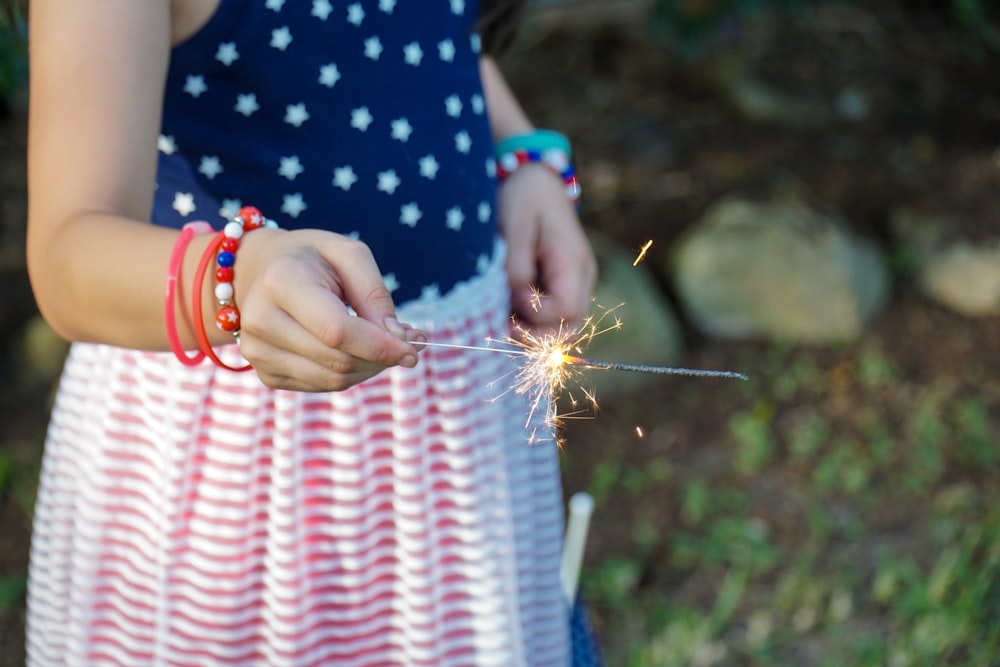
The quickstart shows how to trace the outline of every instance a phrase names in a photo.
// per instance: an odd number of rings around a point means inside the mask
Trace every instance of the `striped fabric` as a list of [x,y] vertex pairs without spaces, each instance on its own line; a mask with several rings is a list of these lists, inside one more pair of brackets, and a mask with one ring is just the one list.
[[[563,516],[555,445],[526,443],[524,400],[498,382],[515,364],[506,355],[428,347],[416,369],[393,369],[344,393],[314,394],[269,390],[252,373],[234,374],[207,365],[184,369],[169,355],[76,344],[67,362],[47,441],[34,530],[29,588],[28,665],[262,665],[567,666],[569,657],[567,608],[561,598],[558,572]],[[401,311],[401,320],[426,328],[432,340],[474,345],[506,333],[506,285],[497,262],[488,273],[433,304],[412,303]],[[228,348],[222,351],[235,364],[239,352]]]

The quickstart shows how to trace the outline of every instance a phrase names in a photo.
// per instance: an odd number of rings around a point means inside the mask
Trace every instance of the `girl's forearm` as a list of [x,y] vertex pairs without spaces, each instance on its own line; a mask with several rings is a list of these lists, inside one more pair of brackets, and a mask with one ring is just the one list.
[[487,108],[490,118],[492,132],[495,142],[511,136],[531,131],[533,126],[509,86],[495,61],[488,56],[482,58],[480,67]]
[[[164,311],[164,295],[168,262],[179,232],[107,214],[83,214],[59,226],[59,231],[46,237],[45,249],[29,247],[29,272],[40,312],[58,334],[69,340],[101,343],[137,349],[168,350]],[[212,235],[196,235],[186,250],[177,281],[175,316],[177,331],[182,344],[189,349],[197,348],[191,308],[193,279],[198,262]],[[202,322],[209,323],[205,330],[213,343],[220,344],[233,340],[213,325],[215,301],[212,291],[214,282],[210,276],[204,281]]]

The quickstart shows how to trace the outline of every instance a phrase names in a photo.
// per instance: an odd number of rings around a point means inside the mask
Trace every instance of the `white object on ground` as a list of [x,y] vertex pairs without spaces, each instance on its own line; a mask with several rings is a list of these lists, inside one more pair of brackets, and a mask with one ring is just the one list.
[[585,492],[580,492],[573,495],[569,502],[569,510],[560,571],[561,582],[568,605],[572,608],[575,603],[576,595],[590,520],[593,512],[595,503],[593,497]]

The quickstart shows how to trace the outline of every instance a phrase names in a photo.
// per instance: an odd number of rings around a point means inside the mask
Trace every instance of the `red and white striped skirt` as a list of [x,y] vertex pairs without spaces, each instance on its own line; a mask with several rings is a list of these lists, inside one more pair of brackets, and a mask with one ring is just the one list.
[[[205,363],[191,370],[167,355],[77,343],[67,361],[48,435],[36,512],[29,583],[28,644],[29,665],[428,665],[567,666],[568,618],[558,579],[563,520],[556,445],[527,443],[525,398],[503,389],[516,361],[505,355],[447,348],[426,348],[416,369],[394,368],[345,392],[318,394],[271,390],[252,373],[230,373]],[[488,273],[431,304],[409,304],[399,318],[425,330],[433,341],[475,345],[507,334],[507,287],[498,263]],[[232,364],[239,361],[233,346],[222,351]]]

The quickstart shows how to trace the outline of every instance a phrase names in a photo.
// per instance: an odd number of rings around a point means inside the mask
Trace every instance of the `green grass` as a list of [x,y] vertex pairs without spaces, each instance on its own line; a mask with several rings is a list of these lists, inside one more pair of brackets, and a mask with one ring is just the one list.
[[[1000,405],[996,388],[981,390],[983,373],[976,368],[927,383],[909,379],[888,354],[869,342],[834,350],[800,350],[785,346],[749,349],[737,363],[754,378],[740,389],[685,383],[686,399],[655,428],[665,438],[709,438],[668,448],[670,474],[655,479],[632,451],[628,463],[608,455],[589,468],[577,461],[568,482],[596,491],[599,498],[581,587],[591,605],[609,664],[642,667],[701,665],[891,667],[991,666],[1000,664]],[[641,514],[644,526],[638,535],[606,537],[601,521],[629,524]],[[563,457],[573,458],[576,441],[589,439],[590,424],[572,428]],[[601,406],[605,432],[618,430],[615,405]],[[692,435],[688,424],[708,409],[714,416]],[[630,487],[643,490],[643,496],[621,494],[627,469]],[[640,511],[649,502],[667,510],[654,513]],[[621,420],[622,444],[627,442],[625,419]],[[658,443],[648,442],[650,461]]]

